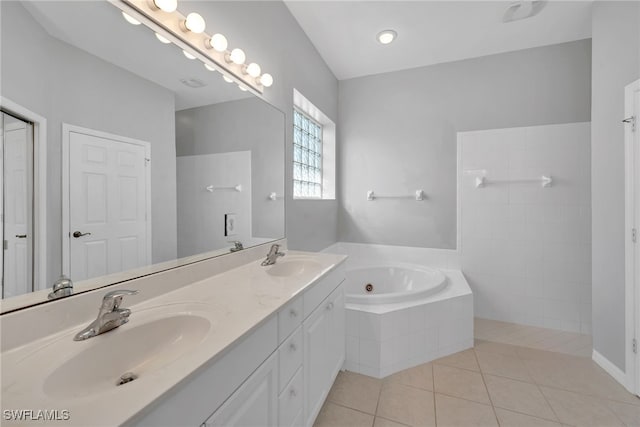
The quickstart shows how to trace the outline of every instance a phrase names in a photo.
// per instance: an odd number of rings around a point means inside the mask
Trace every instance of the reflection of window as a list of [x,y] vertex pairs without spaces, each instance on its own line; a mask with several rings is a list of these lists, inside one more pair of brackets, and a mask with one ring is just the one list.
[[293,166],[293,180],[294,198],[313,198],[318,199],[322,198],[322,184],[323,180],[322,173],[322,134],[323,130],[322,126],[300,111],[294,110]]

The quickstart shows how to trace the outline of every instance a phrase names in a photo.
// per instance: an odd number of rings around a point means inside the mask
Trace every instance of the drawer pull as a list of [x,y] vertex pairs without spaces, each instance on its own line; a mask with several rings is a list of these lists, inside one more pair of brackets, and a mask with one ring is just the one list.
[[297,349],[297,345],[296,347],[295,343],[291,343],[289,347],[292,352],[295,352]]
[[292,388],[289,393],[291,397],[296,397],[297,395],[297,394],[296,390]]
[[294,318],[298,316],[298,314],[296,310],[295,309],[291,309],[290,312],[290,317]]

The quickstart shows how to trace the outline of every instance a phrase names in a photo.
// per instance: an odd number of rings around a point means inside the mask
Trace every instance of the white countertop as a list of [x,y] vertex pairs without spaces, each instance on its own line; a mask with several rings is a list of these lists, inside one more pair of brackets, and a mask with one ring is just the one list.
[[[65,421],[33,421],[33,425],[119,425],[131,419],[186,378],[197,373],[200,368],[220,357],[289,301],[345,260],[346,256],[289,251],[286,259],[296,256],[310,257],[322,267],[318,270],[306,271],[294,276],[275,277],[265,272],[271,267],[263,267],[256,261],[197,282],[132,306],[128,306],[125,299],[122,306],[132,309],[130,322],[114,330],[82,342],[73,341],[74,335],[87,325],[82,324],[5,352],[0,355],[2,374],[2,410],[68,410],[70,417]],[[53,393],[46,385],[46,379],[59,367],[84,351],[98,340],[112,340],[127,330],[162,317],[187,314],[205,317],[212,325],[204,338],[191,351],[181,355],[175,360],[122,387],[115,387],[116,378],[102,379],[114,382],[114,387],[101,387],[94,393]],[[127,348],[113,348],[111,355],[98,354],[90,372],[78,368],[78,376],[86,378],[87,374],[100,373],[103,358],[107,364],[110,357],[126,357]],[[2,425],[25,425],[29,422],[10,422],[3,418]],[[69,383],[83,380],[70,375]]]

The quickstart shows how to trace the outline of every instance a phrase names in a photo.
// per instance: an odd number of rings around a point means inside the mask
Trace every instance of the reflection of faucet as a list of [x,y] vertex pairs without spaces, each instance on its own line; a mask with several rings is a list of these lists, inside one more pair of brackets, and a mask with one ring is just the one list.
[[88,339],[101,334],[118,327],[129,321],[129,317],[132,312],[128,309],[121,309],[120,305],[124,296],[138,294],[137,290],[118,290],[107,293],[104,297],[97,317],[94,321],[81,331],[74,337],[74,341],[80,341]]
[[54,282],[52,292],[48,294],[48,299],[56,299],[65,297],[70,296],[73,292],[73,284],[72,280],[63,274]]
[[278,257],[286,256],[284,252],[279,252],[279,247],[281,247],[277,244],[273,244],[270,249],[269,253],[267,254],[266,259],[260,264],[263,266],[268,266],[273,265],[275,264]]
[[229,250],[232,252],[234,252],[239,251],[244,249],[242,242],[238,241],[231,241],[228,243],[233,243],[234,245],[234,247]]

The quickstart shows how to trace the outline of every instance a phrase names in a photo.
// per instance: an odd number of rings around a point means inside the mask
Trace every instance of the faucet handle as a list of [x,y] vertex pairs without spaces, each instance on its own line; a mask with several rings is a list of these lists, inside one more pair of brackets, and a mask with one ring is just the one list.
[[103,300],[103,307],[115,310],[119,308],[121,303],[124,296],[138,294],[138,290],[115,290],[108,293],[104,295]]

